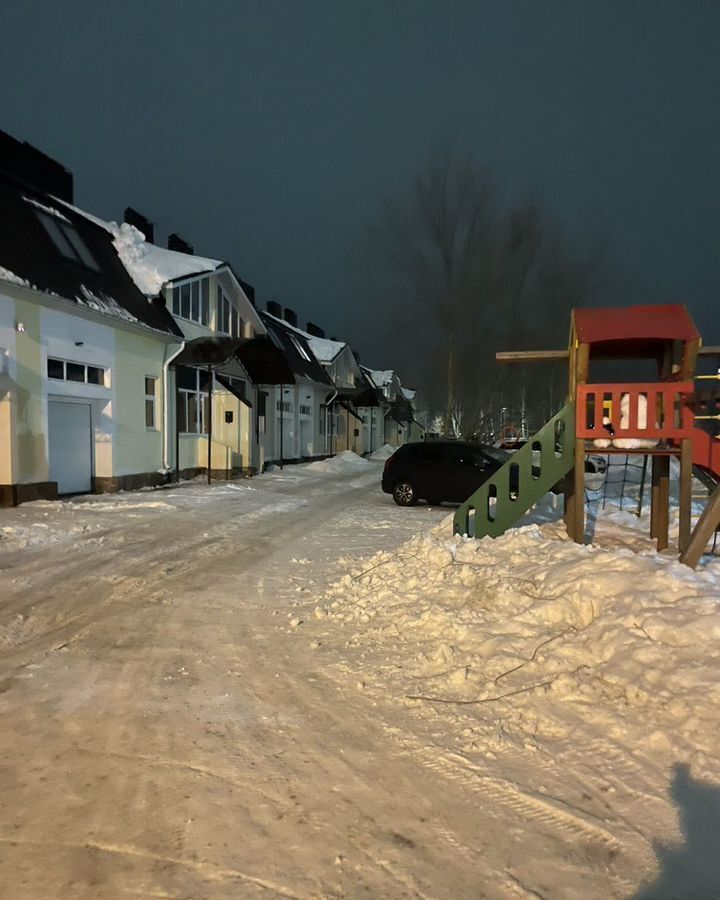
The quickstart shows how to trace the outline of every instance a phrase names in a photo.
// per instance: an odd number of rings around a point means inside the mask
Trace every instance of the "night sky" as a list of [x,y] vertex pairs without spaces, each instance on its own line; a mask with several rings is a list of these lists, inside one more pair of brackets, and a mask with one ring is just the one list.
[[[155,221],[161,238],[176,230],[201,253],[229,260],[265,301],[272,297],[355,344],[370,365],[391,365],[388,336],[364,293],[364,267],[373,265],[358,251],[387,194],[401,194],[438,148],[448,143],[492,165],[503,190],[538,194],[556,223],[584,252],[603,247],[603,300],[612,303],[686,301],[707,343],[720,343],[720,2],[716,0],[595,0],[436,0],[192,0],[61,0],[0,0],[0,127],[60,160],[75,173],[77,204],[106,218],[119,219],[128,204]],[[565,344],[568,323],[562,322],[556,344]]]

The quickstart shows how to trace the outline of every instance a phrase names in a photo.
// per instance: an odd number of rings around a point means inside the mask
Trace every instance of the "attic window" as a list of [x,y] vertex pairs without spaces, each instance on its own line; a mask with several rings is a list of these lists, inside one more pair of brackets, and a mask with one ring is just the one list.
[[35,209],[36,214],[40,222],[57,249],[65,259],[79,264],[95,271],[100,271],[97,263],[89,250],[81,238],[77,233],[71,223],[60,219],[40,209]]
[[311,363],[311,358],[305,348],[302,344],[296,337],[291,335],[291,340],[294,346],[303,359]]

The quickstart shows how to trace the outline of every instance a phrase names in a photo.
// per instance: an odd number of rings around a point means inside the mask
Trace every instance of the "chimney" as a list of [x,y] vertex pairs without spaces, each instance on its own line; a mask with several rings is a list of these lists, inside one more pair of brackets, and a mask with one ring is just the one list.
[[281,319],[283,318],[283,313],[281,305],[277,302],[273,300],[268,300],[266,304],[267,312],[276,318]]
[[167,245],[168,249],[190,255],[194,254],[194,247],[184,240],[176,233],[169,234]]
[[325,333],[323,329],[311,322],[307,322],[306,329],[307,333],[316,337],[325,339]]
[[297,327],[298,321],[296,312],[290,308],[284,308],[284,318],[287,323],[294,327]]
[[28,143],[19,141],[4,131],[0,131],[0,170],[26,187],[55,196],[68,203],[73,203],[73,174],[59,163]]
[[253,306],[255,306],[255,288],[250,284],[246,282],[242,279],[238,277],[238,281],[242,288],[244,292],[250,301]]
[[154,224],[148,219],[131,207],[126,207],[124,214],[124,222],[133,226],[139,230],[144,236],[146,241],[150,243],[154,243]]

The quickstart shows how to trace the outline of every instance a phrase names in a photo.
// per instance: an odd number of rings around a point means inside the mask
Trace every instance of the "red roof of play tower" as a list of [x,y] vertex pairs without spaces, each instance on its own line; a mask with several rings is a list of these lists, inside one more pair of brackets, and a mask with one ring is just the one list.
[[600,308],[579,308],[573,310],[577,339],[582,343],[594,344],[621,341],[633,341],[698,340],[700,336],[685,306],[677,304]]

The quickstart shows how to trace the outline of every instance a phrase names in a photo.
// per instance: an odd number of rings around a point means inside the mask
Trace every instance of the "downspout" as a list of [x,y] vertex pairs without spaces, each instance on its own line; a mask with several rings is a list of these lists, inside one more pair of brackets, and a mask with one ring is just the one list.
[[329,423],[326,423],[326,450],[327,454],[332,456],[333,413],[332,412],[332,406],[338,394],[338,390],[335,388],[333,395],[326,404],[329,415]]
[[213,390],[213,372],[212,367],[208,365],[207,373],[209,378],[208,391],[208,437],[207,460],[207,482],[210,486],[212,479],[211,469],[212,457],[212,412]]
[[187,342],[183,339],[178,350],[169,357],[163,365],[163,392],[164,396],[163,417],[163,470],[168,471],[170,467],[169,410],[170,405],[168,396],[169,374],[169,366],[183,351]]
[[281,383],[280,388],[280,453],[280,469],[283,470],[284,434],[283,436],[284,428],[283,401],[284,387]]

